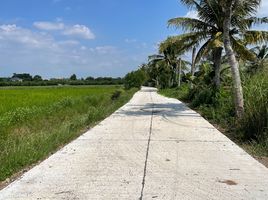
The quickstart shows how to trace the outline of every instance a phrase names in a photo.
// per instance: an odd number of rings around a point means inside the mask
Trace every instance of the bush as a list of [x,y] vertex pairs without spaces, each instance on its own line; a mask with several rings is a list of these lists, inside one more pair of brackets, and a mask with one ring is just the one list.
[[164,89],[163,89],[159,91],[160,93],[161,94],[165,96],[174,98],[184,101],[188,101],[189,99],[189,91],[190,89],[188,84],[182,84],[184,85],[180,85],[182,86],[178,88]]
[[123,91],[117,90],[112,94],[111,99],[111,100],[115,100],[119,98],[122,92]]
[[125,89],[136,88],[140,88],[147,80],[147,76],[145,71],[141,69],[139,69],[139,70],[131,72],[126,75],[124,79],[124,83]]
[[195,94],[191,103],[191,107],[199,107],[201,105],[205,105],[203,104],[207,105],[211,104],[214,105],[216,100],[215,98],[216,96],[216,91],[211,89],[212,88],[208,88],[206,89],[200,90],[195,92]]

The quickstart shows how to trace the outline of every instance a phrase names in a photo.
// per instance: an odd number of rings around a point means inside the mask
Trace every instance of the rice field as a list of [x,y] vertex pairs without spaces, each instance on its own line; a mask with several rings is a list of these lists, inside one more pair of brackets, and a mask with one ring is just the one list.
[[126,91],[119,86],[79,86],[75,87],[36,87],[0,88],[0,181],[4,180],[13,174],[38,161],[43,159],[63,145],[69,142],[80,135],[85,129],[91,127],[97,122],[105,118],[128,101],[136,91],[135,89]]

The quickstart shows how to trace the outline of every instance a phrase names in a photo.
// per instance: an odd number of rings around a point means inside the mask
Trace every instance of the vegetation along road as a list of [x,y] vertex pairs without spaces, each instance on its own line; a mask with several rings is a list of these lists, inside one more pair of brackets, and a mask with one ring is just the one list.
[[132,96],[136,90],[135,89],[126,91],[120,86],[77,86],[75,87],[66,86],[62,87],[33,87],[1,88],[0,91],[0,157],[0,183],[6,179],[8,183],[11,179],[9,177],[23,169],[24,172],[26,167],[35,163],[41,159],[43,159],[52,152],[64,144],[79,136],[81,132],[108,116],[121,106],[125,104]]
[[156,93],[155,88],[142,88],[128,103],[98,125],[84,134],[31,170],[24,174],[22,178],[12,183],[0,192],[0,199],[116,199],[193,199],[197,200],[212,199],[268,199],[268,170],[216,129],[199,115],[177,100],[164,97]]

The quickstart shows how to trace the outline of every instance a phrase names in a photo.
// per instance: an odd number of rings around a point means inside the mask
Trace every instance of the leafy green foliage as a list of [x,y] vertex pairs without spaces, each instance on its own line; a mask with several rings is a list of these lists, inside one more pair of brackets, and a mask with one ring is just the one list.
[[73,81],[77,80],[77,78],[76,74],[74,74],[70,76],[70,80],[74,80]]
[[144,69],[138,69],[137,71],[133,71],[127,74],[124,79],[124,85],[126,89],[135,88],[140,88],[147,80],[147,75]]
[[185,102],[188,102],[189,100],[189,94],[190,88],[188,84],[182,84],[184,85],[180,85],[182,86],[178,88],[168,88],[162,89],[158,92],[161,94],[168,97],[175,98],[176,98]]

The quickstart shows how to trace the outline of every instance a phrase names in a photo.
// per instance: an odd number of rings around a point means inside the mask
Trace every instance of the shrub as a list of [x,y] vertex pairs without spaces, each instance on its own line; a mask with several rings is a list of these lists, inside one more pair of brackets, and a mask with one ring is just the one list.
[[191,101],[191,106],[193,107],[197,107],[204,104],[206,105],[210,104],[214,104],[215,102],[215,95],[216,95],[215,91],[210,88],[206,88],[208,89],[203,89],[199,91],[196,91],[195,95],[194,96],[192,103]]
[[115,100],[119,98],[122,92],[123,91],[117,90],[112,94],[111,99],[111,100]]
[[136,88],[140,88],[147,80],[147,76],[145,71],[141,69],[139,69],[139,70],[131,72],[126,75],[124,79],[124,83],[125,89]]

